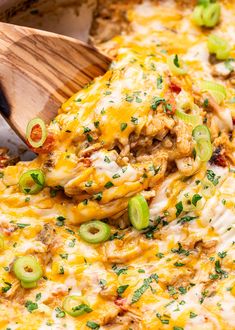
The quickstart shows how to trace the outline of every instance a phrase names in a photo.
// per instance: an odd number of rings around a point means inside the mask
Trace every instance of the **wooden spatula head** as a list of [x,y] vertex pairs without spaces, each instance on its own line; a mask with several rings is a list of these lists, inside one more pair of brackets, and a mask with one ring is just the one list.
[[0,110],[15,131],[23,138],[25,133],[26,127],[29,120],[35,117],[40,117],[47,123],[55,116],[60,105],[73,94],[82,88],[96,77],[105,73],[112,60],[100,53],[94,48],[76,39],[75,39],[52,33],[4,23],[0,23]]

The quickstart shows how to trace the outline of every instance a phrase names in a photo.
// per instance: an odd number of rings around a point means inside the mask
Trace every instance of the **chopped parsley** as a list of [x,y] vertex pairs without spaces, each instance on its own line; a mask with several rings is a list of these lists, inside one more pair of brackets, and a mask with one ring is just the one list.
[[226,257],[227,253],[228,252],[223,251],[222,252],[218,252],[218,256],[221,258],[222,258]]
[[89,313],[93,311],[87,304],[80,304],[80,305],[73,307],[72,308],[73,312],[78,311],[80,311],[84,313]]
[[113,175],[112,178],[115,179],[120,177],[121,176],[117,173]]
[[93,183],[93,181],[88,181],[85,183],[85,187],[91,187]]
[[174,266],[179,267],[181,267],[185,265],[185,264],[180,262],[176,262],[175,261]]
[[183,210],[183,205],[181,200],[180,202],[179,202],[175,205],[176,209],[176,216],[178,217],[181,213]]
[[100,192],[94,195],[94,199],[98,201],[101,201],[103,193],[102,195],[102,192]]
[[3,283],[7,285],[1,288],[3,294],[4,293],[5,293],[11,289],[12,285],[11,283],[5,281],[5,282]]
[[106,156],[105,155],[104,160],[106,163],[110,163],[111,162],[108,156]]
[[60,254],[60,256],[62,259],[66,259],[67,261],[68,257],[68,253],[63,253],[65,254]]
[[86,326],[91,329],[96,330],[100,328],[100,325],[95,322],[91,321],[87,321]]
[[151,288],[151,285],[150,285],[154,280],[157,284],[158,280],[158,275],[156,274],[152,274],[151,276],[145,279],[144,280],[143,285],[135,291],[132,297],[131,304],[132,304],[136,303],[147,290],[149,288]]
[[60,307],[56,307],[55,309],[56,313],[56,318],[64,318],[65,316],[65,312],[63,310],[62,311]]
[[131,117],[131,122],[135,125],[139,124],[138,123],[138,118],[136,117]]
[[112,267],[112,269],[117,275],[118,276],[122,274],[126,274],[128,269],[128,267],[126,266],[122,267],[118,267],[115,263]]
[[61,216],[59,216],[56,218],[57,222],[56,220],[56,225],[60,227],[63,226],[64,226],[65,217]]
[[83,133],[85,134],[91,131],[92,130],[88,127],[83,127]]
[[174,57],[173,62],[176,67],[180,68],[179,59],[177,53]]
[[198,194],[194,194],[192,198],[192,204],[196,207],[198,201],[202,199],[202,198],[203,197]]
[[127,123],[121,123],[120,126],[121,131],[124,131],[127,127]]
[[185,216],[181,218],[177,221],[177,223],[184,224],[193,220],[197,218],[198,217],[187,216]]
[[216,174],[211,170],[207,170],[206,174],[209,181],[213,183],[214,187],[215,186],[219,183],[220,176],[216,176]]
[[191,253],[187,250],[183,249],[182,245],[179,241],[178,244],[178,249],[174,248],[171,249],[172,252],[175,253],[187,256]]
[[157,87],[158,89],[162,89],[163,80],[162,76],[159,76],[157,79]]
[[165,318],[161,318],[163,317],[159,314],[161,313],[156,313],[157,318],[161,321],[162,324],[169,324],[169,321],[166,317],[170,318],[169,317],[169,316],[164,315]]
[[113,185],[114,184],[110,181],[109,181],[103,186],[107,189],[108,189],[112,187]]
[[130,285],[121,285],[123,286],[119,286],[117,289],[117,292],[119,296],[121,296],[129,286]]
[[35,310],[38,309],[38,304],[31,301],[32,300],[27,300],[29,301],[26,301],[25,306],[27,308],[28,312],[33,313],[31,312]]
[[117,239],[121,240],[121,238],[122,240],[125,235],[126,234],[120,234],[117,232],[116,232],[110,236],[109,239],[111,241]]
[[36,293],[35,301],[39,301],[40,300],[42,295],[40,294],[42,293],[38,293],[37,295]]

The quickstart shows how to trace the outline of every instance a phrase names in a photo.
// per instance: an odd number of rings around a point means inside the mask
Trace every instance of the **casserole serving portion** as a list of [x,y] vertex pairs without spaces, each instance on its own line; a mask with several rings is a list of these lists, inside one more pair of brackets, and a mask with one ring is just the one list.
[[[27,131],[28,145],[39,155],[35,160],[2,168],[0,182],[0,247],[1,302],[0,329],[172,329],[176,330],[203,329],[235,329],[235,320],[232,316],[235,308],[234,242],[235,204],[234,134],[233,125],[235,116],[234,73],[235,54],[234,43],[234,24],[235,4],[231,1],[200,1],[196,3],[170,0],[127,4],[115,3],[110,5],[111,17],[110,31],[102,35],[102,27],[110,15],[101,5],[101,15],[95,27],[93,39],[99,48],[114,59],[110,68],[104,76],[98,78],[62,105],[56,118],[47,127],[39,118],[30,122]],[[115,26],[126,11],[122,34],[109,39],[117,31]]]

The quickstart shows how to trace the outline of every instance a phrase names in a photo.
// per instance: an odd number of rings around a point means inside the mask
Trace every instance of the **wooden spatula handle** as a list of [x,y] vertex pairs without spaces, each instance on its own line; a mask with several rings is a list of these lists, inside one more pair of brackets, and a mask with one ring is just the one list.
[[[5,100],[9,105],[8,121],[21,136],[23,136],[28,120],[36,116],[40,117],[47,122],[54,117],[59,107],[63,102],[95,77],[104,73],[107,69],[110,63],[110,59],[99,53],[93,48],[75,39],[52,33],[8,24],[4,23],[0,23],[0,80]],[[7,115],[6,110],[4,115]]]

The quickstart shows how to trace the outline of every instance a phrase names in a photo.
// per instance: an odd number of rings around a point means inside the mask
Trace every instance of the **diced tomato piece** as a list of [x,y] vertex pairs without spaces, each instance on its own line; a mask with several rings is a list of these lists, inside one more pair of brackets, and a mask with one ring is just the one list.
[[[32,151],[38,154],[46,154],[50,153],[53,149],[56,141],[55,136],[56,135],[50,132],[49,132],[46,139],[44,143],[41,147],[37,148],[33,148],[27,140],[27,143],[28,145]],[[38,141],[35,139],[40,139],[40,128],[33,128],[31,135],[31,138],[33,138],[33,140]],[[36,126],[38,126],[37,124]],[[33,133],[33,137],[32,135]]]
[[172,92],[179,94],[181,91],[181,87],[176,84],[175,83],[171,81],[169,87]]

